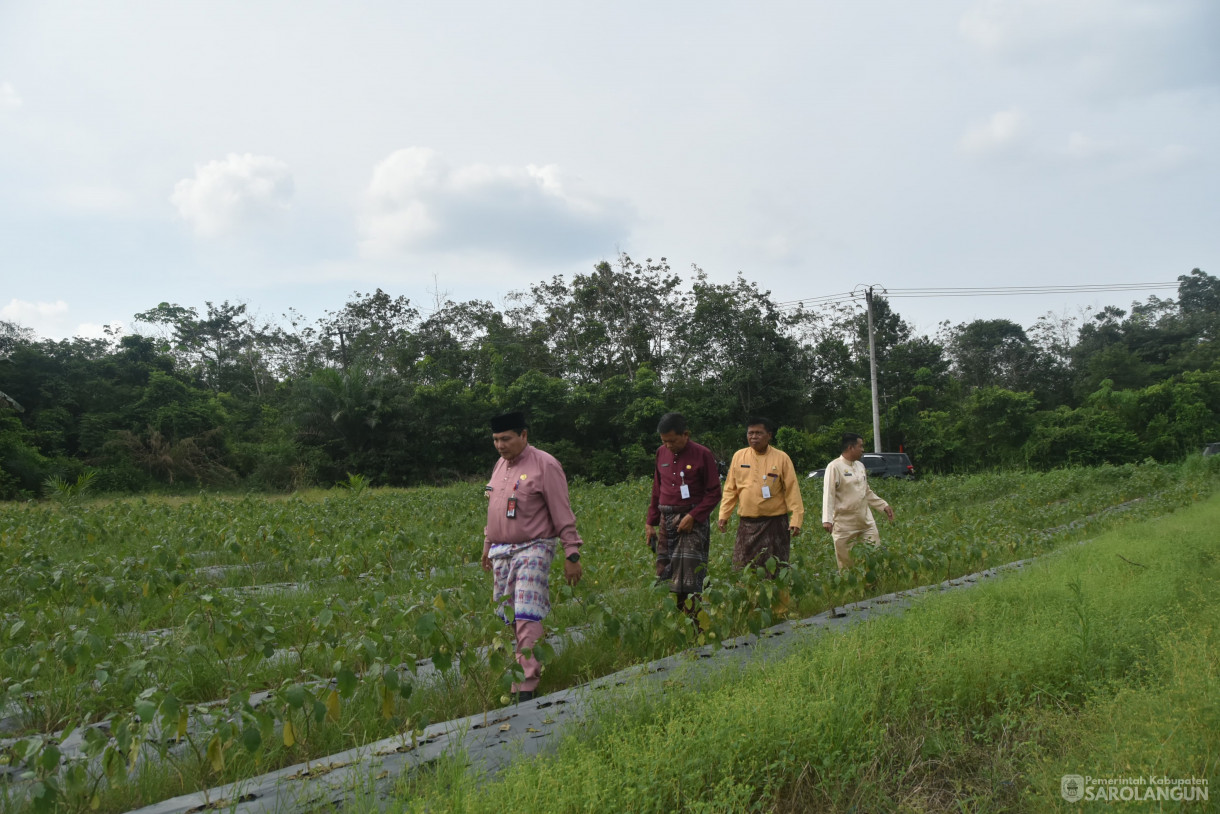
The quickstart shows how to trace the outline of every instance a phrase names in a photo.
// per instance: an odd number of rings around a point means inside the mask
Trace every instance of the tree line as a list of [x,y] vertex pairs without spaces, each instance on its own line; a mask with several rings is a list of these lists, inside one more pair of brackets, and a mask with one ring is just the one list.
[[[526,406],[534,440],[558,457],[571,476],[609,482],[650,474],[659,415],[672,409],[685,413],[697,438],[726,460],[743,442],[742,419],[765,414],[782,425],[776,441],[805,470],[834,458],[842,431],[871,432],[867,321],[864,312],[783,306],[745,277],[718,284],[696,267],[683,278],[664,259],[637,261],[625,254],[569,278],[559,276],[508,295],[499,306],[483,300],[438,301],[427,314],[404,296],[355,292],[347,303],[311,323],[294,311],[277,320],[262,319],[243,303],[206,303],[203,310],[164,302],[134,316],[138,332],[114,331],[104,339],[47,340],[14,323],[0,321],[0,499],[38,497],[56,479],[70,481],[92,471],[102,487],[115,492],[202,485],[277,490],[332,484],[355,474],[380,485],[435,483],[482,475],[490,465],[487,417]],[[1220,280],[1196,268],[1180,278],[1176,299],[1157,298],[1074,317],[1046,315],[1027,328],[1004,318],[942,325],[934,336],[918,335],[884,297],[873,298],[883,449],[907,451],[922,472],[971,471],[1006,466],[1039,468],[1177,458],[1220,436]]]

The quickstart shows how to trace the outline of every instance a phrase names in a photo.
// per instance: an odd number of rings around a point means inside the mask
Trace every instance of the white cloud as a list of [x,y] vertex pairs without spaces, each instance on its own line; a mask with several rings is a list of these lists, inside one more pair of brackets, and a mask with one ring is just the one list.
[[29,329],[38,337],[56,340],[77,337],[89,339],[103,339],[109,336],[107,330],[122,332],[123,324],[120,320],[109,323],[87,322],[78,323],[73,330],[69,315],[72,310],[64,300],[33,302],[14,298],[6,305],[0,307],[0,320],[12,322]]
[[4,82],[0,84],[0,111],[11,110],[15,110],[21,107],[24,102],[12,84],[8,82]]
[[58,300],[54,302],[31,302],[13,298],[7,305],[0,307],[0,319],[17,323],[34,328],[35,324],[57,319],[67,313],[70,307],[64,300]]
[[273,157],[231,153],[224,160],[215,160],[196,168],[195,176],[178,182],[170,199],[181,215],[200,236],[213,237],[241,230],[274,217],[290,207],[294,189],[292,176],[286,164]]
[[1020,142],[1025,131],[1026,120],[1024,115],[1020,110],[1012,109],[994,113],[986,122],[970,129],[960,140],[960,146],[967,153],[973,155],[982,155],[993,154],[1010,150]]
[[527,257],[585,257],[606,252],[625,235],[631,215],[629,205],[587,191],[566,177],[557,166],[494,167],[480,164],[451,168],[438,153],[421,147],[399,149],[376,166],[367,193],[368,207],[361,224],[361,255],[383,259],[415,253],[479,252]]

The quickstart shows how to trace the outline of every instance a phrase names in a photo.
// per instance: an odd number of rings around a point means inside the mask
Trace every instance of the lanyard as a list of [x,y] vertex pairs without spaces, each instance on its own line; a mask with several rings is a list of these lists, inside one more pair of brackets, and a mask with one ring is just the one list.
[[514,481],[514,486],[512,492],[508,498],[506,509],[506,517],[513,520],[516,516],[518,499],[516,494],[519,486],[520,480],[518,479]]

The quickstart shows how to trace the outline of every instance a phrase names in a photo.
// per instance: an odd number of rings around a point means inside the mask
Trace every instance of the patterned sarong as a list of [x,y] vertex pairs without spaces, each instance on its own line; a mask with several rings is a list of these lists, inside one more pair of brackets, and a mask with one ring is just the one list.
[[489,556],[492,561],[494,578],[493,601],[499,606],[497,613],[506,623],[510,621],[506,608],[511,602],[514,620],[540,622],[548,615],[551,608],[549,589],[549,574],[557,545],[557,538],[543,538],[524,543],[512,544],[495,544],[490,547]]
[[662,506],[661,513],[660,537],[657,550],[657,563],[658,583],[668,581],[672,592],[683,594],[701,593],[706,575],[710,544],[710,523],[708,519],[696,522],[689,533],[678,534],[677,527],[686,512]]
[[[774,557],[781,563],[789,562],[791,538],[787,514],[770,517],[740,517],[733,555],[734,568],[740,570],[746,566],[762,567],[770,557]],[[774,577],[773,573],[767,575]]]

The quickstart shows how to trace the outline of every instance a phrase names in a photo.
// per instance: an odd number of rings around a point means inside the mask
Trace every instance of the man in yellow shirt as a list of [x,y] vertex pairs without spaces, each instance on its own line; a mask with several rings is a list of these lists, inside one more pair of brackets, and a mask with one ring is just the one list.
[[725,480],[717,527],[723,533],[734,508],[738,506],[739,522],[733,555],[734,568],[739,570],[747,565],[762,566],[772,556],[781,563],[789,562],[791,537],[799,535],[805,512],[795,469],[788,455],[770,445],[776,428],[773,422],[764,418],[749,418],[747,424],[747,447],[735,452]]
[[870,508],[882,510],[892,523],[894,516],[893,509],[868,486],[867,472],[860,460],[864,450],[863,438],[859,434],[847,433],[841,437],[841,456],[828,464],[824,474],[822,519],[824,528],[832,534],[838,568],[844,570],[852,566],[851,548],[861,539],[867,540],[875,546],[880,545],[880,537]]

